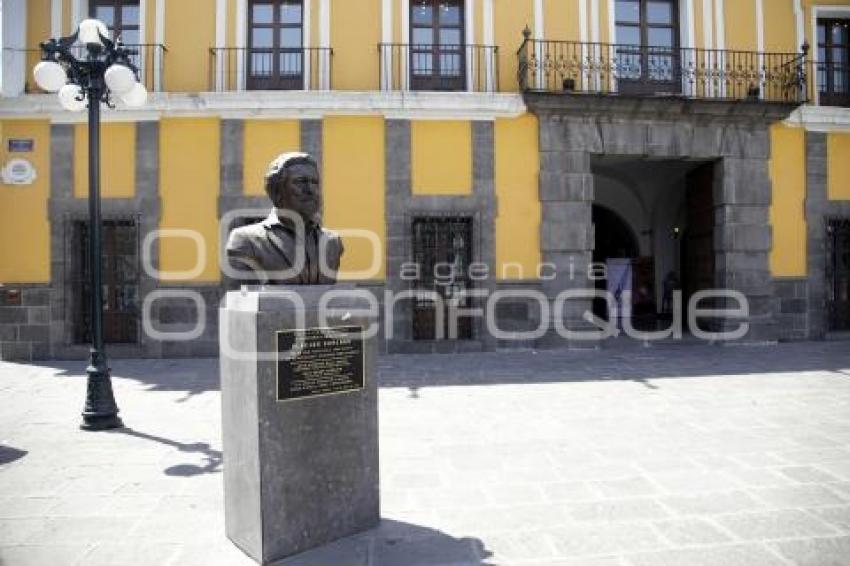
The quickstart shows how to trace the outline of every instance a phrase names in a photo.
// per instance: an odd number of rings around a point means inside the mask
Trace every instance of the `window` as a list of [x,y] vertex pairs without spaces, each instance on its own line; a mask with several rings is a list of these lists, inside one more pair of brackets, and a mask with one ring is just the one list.
[[465,90],[465,60],[464,13],[462,0],[412,0],[410,4],[410,53],[411,85],[414,90]]
[[[449,326],[448,307],[453,306],[460,308],[470,308],[472,298],[462,296],[461,292],[472,287],[469,267],[472,262],[472,219],[468,217],[419,217],[412,220],[412,239],[413,261],[418,267],[419,275],[413,283],[414,289],[435,292],[442,298],[442,318],[443,323],[442,338],[469,339],[473,338],[472,319],[461,316],[457,322],[457,333],[455,337]],[[438,307],[433,300],[433,296],[423,295],[413,302],[413,340],[434,340],[437,336]]]
[[678,48],[679,40],[677,5],[675,0],[616,0],[616,13],[617,72],[621,82],[620,91],[648,94],[662,92],[676,92],[681,91]]
[[121,39],[126,45],[136,45],[141,42],[140,33],[140,13],[139,0],[90,0],[90,16],[104,22],[108,27],[113,39]]
[[248,51],[248,88],[264,90],[299,89],[303,88],[303,11],[302,0],[251,0],[249,10]]
[[[108,343],[139,343],[139,248],[137,224],[132,220],[104,220],[102,229],[103,245],[102,270],[103,294],[103,322],[104,340]],[[87,221],[75,221],[72,227],[71,242],[73,253],[70,264],[71,291],[70,304],[73,327],[73,342],[78,343],[89,343],[91,339],[91,290],[89,270],[89,227]]]
[[817,42],[818,46],[817,61],[817,81],[820,104],[830,106],[850,106],[850,19],[819,19],[817,27]]

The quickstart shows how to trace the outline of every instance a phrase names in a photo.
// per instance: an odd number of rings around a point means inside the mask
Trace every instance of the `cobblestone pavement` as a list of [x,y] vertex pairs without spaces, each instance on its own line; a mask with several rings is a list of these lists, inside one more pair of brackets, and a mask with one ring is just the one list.
[[[761,348],[664,345],[647,349],[629,343],[595,352],[533,352],[446,356],[387,356],[381,362],[380,413],[383,523],[380,528],[283,562],[287,566],[507,564],[614,566],[811,566],[850,565],[850,343],[799,343]],[[115,389],[127,430],[91,434],[76,429],[84,393],[83,362],[62,362],[39,365],[0,364],[0,562],[4,565],[246,565],[251,563],[223,535],[218,377],[216,360],[114,360]]]

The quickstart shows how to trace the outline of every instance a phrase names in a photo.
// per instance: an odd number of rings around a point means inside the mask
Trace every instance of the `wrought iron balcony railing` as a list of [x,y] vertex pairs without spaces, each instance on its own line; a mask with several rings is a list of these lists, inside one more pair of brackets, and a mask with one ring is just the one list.
[[382,43],[378,45],[380,86],[382,91],[402,91],[406,90],[427,91],[452,91],[495,92],[498,88],[498,47],[483,45],[412,44]]
[[[163,44],[127,44],[127,48],[134,52],[131,56],[131,60],[138,69],[140,82],[151,92],[165,91],[165,86],[163,82],[165,60],[168,50]],[[42,92],[31,79],[32,68],[41,58],[41,49],[25,49],[3,48],[3,68],[12,68],[19,69],[23,73],[25,86],[23,92],[32,93]],[[76,46],[71,49],[75,56],[85,57],[85,46]]]
[[799,53],[769,53],[689,48],[673,48],[583,42],[535,40],[527,37],[518,51],[519,62],[518,75],[520,89],[525,92],[568,93],[644,96],[671,96],[702,99],[747,99],[773,102],[802,103],[807,100],[806,75],[806,51]]
[[210,48],[209,87],[211,91],[266,90],[327,90],[331,89],[332,48],[314,48]]

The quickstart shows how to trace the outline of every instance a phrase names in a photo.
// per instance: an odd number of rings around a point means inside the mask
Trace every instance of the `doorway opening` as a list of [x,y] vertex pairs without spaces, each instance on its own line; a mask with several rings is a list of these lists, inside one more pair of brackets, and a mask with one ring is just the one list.
[[[138,224],[135,219],[103,220],[102,233],[103,335],[105,343],[118,343],[133,344],[140,342],[139,259],[139,239]],[[71,248],[73,252],[70,264],[70,318],[73,322],[72,342],[78,344],[91,343],[91,297],[89,249],[90,226],[87,221],[74,221],[71,228]]]
[[[683,309],[695,292],[715,287],[715,208],[713,194],[714,162],[679,159],[653,159],[619,156],[594,156],[591,163],[594,176],[594,200],[592,212],[595,242],[592,258],[594,263],[605,265],[606,280],[596,282],[597,289],[608,291],[615,298],[613,307],[600,300],[594,301],[594,314],[606,320],[627,317],[637,330],[653,330],[668,327],[674,311],[674,293],[681,290]],[[632,300],[624,303],[620,298],[627,290]]]
[[828,219],[827,226],[827,310],[829,318],[829,330],[835,332],[843,332],[850,331],[850,218]]

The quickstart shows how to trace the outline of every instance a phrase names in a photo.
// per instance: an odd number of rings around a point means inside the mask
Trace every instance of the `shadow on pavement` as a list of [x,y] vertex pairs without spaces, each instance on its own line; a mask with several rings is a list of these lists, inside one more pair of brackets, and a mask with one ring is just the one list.
[[[386,388],[402,387],[410,389],[411,397],[416,397],[422,388],[441,386],[571,382],[619,380],[634,381],[649,389],[662,388],[656,379],[729,375],[747,375],[815,371],[831,372],[840,377],[850,376],[850,344],[846,342],[801,342],[759,346],[729,346],[709,345],[699,342],[679,343],[665,342],[644,347],[641,342],[616,340],[606,343],[599,349],[574,350],[564,349],[532,351],[528,350],[459,354],[398,354],[381,356],[378,361],[380,386]],[[138,381],[152,391],[185,392],[181,402],[201,393],[219,390],[218,358],[188,358],[154,360],[124,359],[111,361],[114,377]],[[44,362],[45,367],[57,368],[59,377],[85,377],[85,362]]]
[[386,388],[401,387],[410,389],[412,398],[424,387],[501,384],[578,382],[591,381],[634,381],[649,389],[661,389],[658,379],[729,375],[749,375],[814,371],[830,371],[843,377],[850,373],[850,349],[847,342],[806,342],[759,346],[726,346],[699,344],[678,344],[662,343],[645,348],[640,342],[618,342],[593,350],[504,351],[484,354],[476,353],[447,355],[413,354],[386,356],[380,359],[381,386]]
[[156,442],[177,448],[180,452],[191,453],[198,453],[203,455],[204,464],[200,466],[193,464],[179,464],[165,469],[164,474],[171,476],[194,476],[209,473],[221,473],[222,452],[211,448],[208,443],[182,443],[158,436],[140,432],[127,427],[106,431],[113,434],[123,434]]
[[[137,381],[148,386],[148,390],[168,392],[184,392],[185,396],[177,401],[183,402],[194,396],[210,391],[219,391],[218,358],[184,358],[182,359],[110,359],[111,376]],[[57,376],[86,378],[86,361],[57,361],[38,364],[58,369]]]
[[22,458],[28,454],[28,451],[22,450],[8,446],[0,445],[0,465],[8,464],[18,460]]
[[420,566],[442,564],[450,564],[456,566],[488,566],[495,563],[485,560],[492,556],[480,539],[469,537],[457,538],[435,529],[384,518],[377,528],[303,553],[293,557],[273,563],[273,566]]

